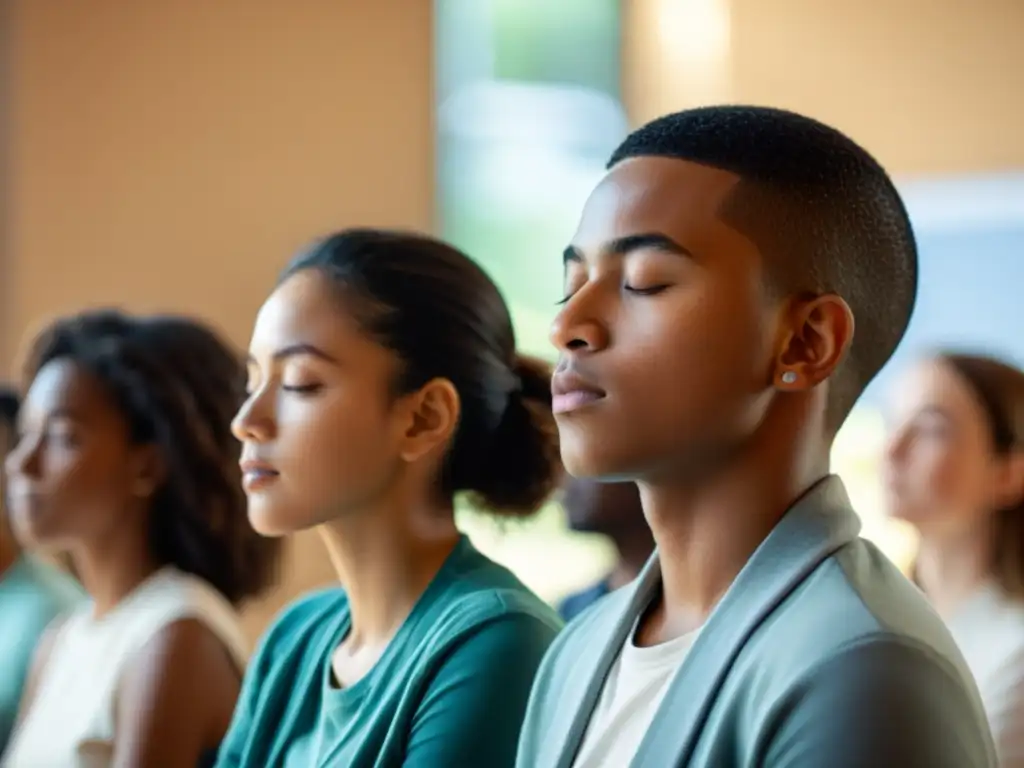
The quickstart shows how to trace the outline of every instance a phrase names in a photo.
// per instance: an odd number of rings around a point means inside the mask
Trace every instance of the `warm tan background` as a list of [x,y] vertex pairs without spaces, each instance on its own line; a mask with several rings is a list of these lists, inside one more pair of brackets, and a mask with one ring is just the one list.
[[[431,228],[433,191],[431,60],[432,14],[429,0],[88,0],[5,0],[9,100],[1,139],[8,172],[3,175],[0,365],[6,368],[21,339],[49,314],[111,302],[136,309],[172,309],[202,314],[244,345],[252,317],[283,261],[302,241],[329,228],[358,223]],[[815,0],[736,0],[724,4],[731,24],[725,51],[694,48],[684,33],[658,36],[653,14],[666,0],[626,1],[626,99],[635,118],[708,100],[745,100],[796,108],[837,124],[869,146],[895,172],[942,172],[1024,167],[1024,3],[1014,0],[867,0],[825,3]],[[249,612],[249,627],[255,634],[284,598],[331,578],[318,541],[298,538],[282,592]]]
[[[707,101],[734,101],[769,104],[804,112],[842,128],[877,155],[891,171],[902,174],[1024,169],[1024,2],[1019,0],[724,0],[625,0],[625,99],[635,119],[647,119],[660,113]],[[719,8],[729,20],[727,51],[714,51]]]
[[[406,0],[217,0],[91,0],[84,2],[17,0],[8,3],[11,81],[6,266],[1,277],[5,310],[2,359],[6,363],[24,333],[48,315],[92,304],[120,304],[135,309],[175,309],[199,314],[219,324],[237,343],[246,344],[252,318],[286,257],[306,239],[331,228],[358,223],[430,228],[432,219],[431,4]],[[295,544],[305,556],[292,559],[286,594],[329,580],[330,569],[316,539],[307,535]],[[248,618],[255,632],[281,601],[277,595]]]

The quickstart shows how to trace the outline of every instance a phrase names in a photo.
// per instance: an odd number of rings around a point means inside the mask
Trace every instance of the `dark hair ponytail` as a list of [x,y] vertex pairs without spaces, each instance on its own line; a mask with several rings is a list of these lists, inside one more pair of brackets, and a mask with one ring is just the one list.
[[505,412],[489,443],[488,449],[481,453],[472,481],[465,484],[477,505],[501,514],[520,514],[537,509],[555,489],[560,476],[551,469],[560,465],[557,431],[551,411],[550,368],[544,363],[533,358],[517,357],[514,369],[521,385],[511,393]]
[[331,280],[348,301],[363,329],[403,363],[395,384],[398,395],[414,391],[436,377],[450,380],[461,397],[461,417],[440,479],[445,494],[468,492],[477,505],[496,514],[518,516],[535,512],[557,486],[561,471],[555,424],[551,410],[550,373],[543,363],[518,356],[510,313],[504,299],[489,276],[465,254],[438,240],[419,234],[368,229],[350,229],[329,236],[299,256],[285,269],[282,280],[300,271],[315,269]]

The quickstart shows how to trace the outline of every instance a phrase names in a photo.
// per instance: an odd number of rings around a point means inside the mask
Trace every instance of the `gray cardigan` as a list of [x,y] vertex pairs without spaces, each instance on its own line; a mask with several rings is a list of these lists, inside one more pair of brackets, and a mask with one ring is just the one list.
[[[996,768],[995,751],[975,684],[948,631],[920,593],[871,543],[859,538],[860,523],[838,477],[829,477],[814,487],[792,507],[747,563],[704,626],[674,678],[630,768],[700,767],[847,768]],[[549,651],[537,676],[521,736],[517,768],[570,768],[607,675],[638,616],[649,605],[661,584],[657,552],[636,582],[603,599],[569,625]]]

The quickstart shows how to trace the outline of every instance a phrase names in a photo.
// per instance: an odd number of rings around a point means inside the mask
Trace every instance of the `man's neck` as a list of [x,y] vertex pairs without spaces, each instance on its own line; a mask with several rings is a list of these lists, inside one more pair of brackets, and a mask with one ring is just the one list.
[[817,451],[818,459],[790,455],[777,451],[751,451],[698,486],[650,485],[640,483],[644,509],[658,549],[662,583],[662,596],[643,627],[643,639],[649,643],[656,643],[690,632],[702,625],[754,552],[798,498],[828,474],[827,450]]
[[628,532],[613,533],[611,537],[615,545],[618,556],[615,566],[607,578],[610,589],[614,590],[626,585],[638,576],[649,559],[654,549],[654,543],[650,531],[642,519],[635,524],[640,530],[632,529]]

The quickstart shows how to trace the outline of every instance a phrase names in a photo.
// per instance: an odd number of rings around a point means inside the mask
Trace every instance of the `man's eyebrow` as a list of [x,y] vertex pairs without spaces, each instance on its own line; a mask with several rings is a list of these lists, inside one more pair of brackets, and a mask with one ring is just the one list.
[[[626,256],[633,252],[640,250],[657,250],[689,258],[694,258],[693,252],[666,235],[656,232],[648,232],[624,236],[614,239],[603,246],[600,251],[605,255]],[[582,262],[584,258],[582,253],[576,246],[570,245],[563,252],[563,264]]]

